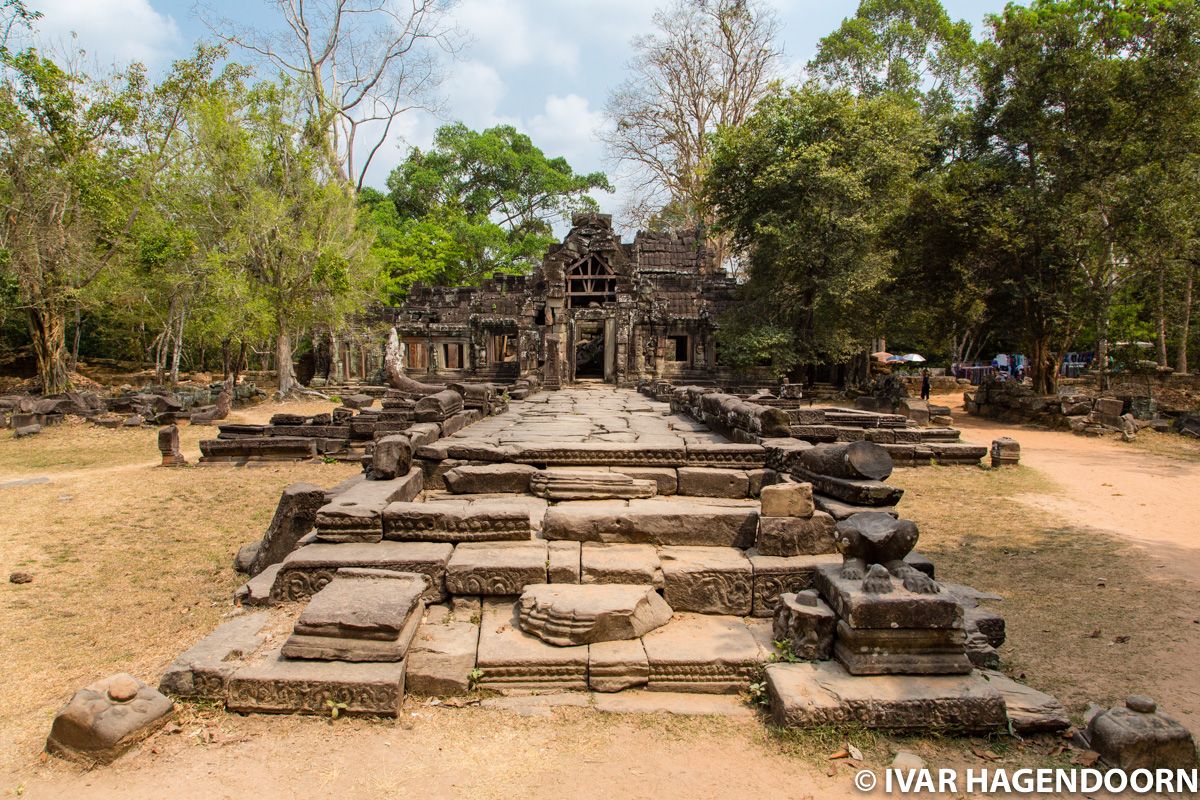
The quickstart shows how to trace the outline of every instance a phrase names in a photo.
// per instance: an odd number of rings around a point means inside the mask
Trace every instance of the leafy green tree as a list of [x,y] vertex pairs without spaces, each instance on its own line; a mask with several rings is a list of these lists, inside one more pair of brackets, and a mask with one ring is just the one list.
[[918,102],[932,115],[945,115],[970,93],[975,44],[968,21],[952,21],[939,0],[862,0],[855,15],[844,20],[839,28],[820,40],[817,53],[807,67],[830,86],[848,88],[862,96],[873,97],[890,94]]
[[440,128],[428,153],[413,148],[406,160],[389,175],[388,186],[395,213],[382,209],[376,197],[366,194],[364,202],[368,217],[378,233],[377,251],[385,263],[389,289],[395,297],[417,280],[473,284],[493,273],[525,273],[537,263],[553,239],[553,222],[579,211],[596,209],[596,202],[586,194],[594,189],[612,191],[603,173],[576,174],[564,158],[548,158],[530,139],[510,126],[498,126],[478,133],[459,123]]
[[837,363],[862,352],[876,332],[862,315],[865,301],[891,278],[895,253],[886,246],[885,234],[891,221],[904,207],[932,140],[915,107],[888,96],[861,97],[844,90],[831,91],[812,86],[777,93],[763,100],[754,114],[739,128],[724,129],[718,136],[706,185],[720,225],[749,263],[748,301],[761,324],[791,331],[798,363]]

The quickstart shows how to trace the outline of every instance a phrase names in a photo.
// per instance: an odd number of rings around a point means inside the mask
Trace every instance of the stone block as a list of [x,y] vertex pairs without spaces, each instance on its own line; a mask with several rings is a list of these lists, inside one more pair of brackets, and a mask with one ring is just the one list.
[[471,688],[470,674],[475,668],[480,626],[478,609],[473,614],[453,612],[446,606],[433,606],[428,609],[424,620],[410,646],[406,662],[406,690],[414,694],[428,696],[446,696],[466,694]]
[[548,542],[548,574],[549,582],[553,584],[581,584],[581,544],[577,542],[563,541]]
[[314,522],[318,539],[324,542],[338,543],[353,542],[379,542],[384,536],[383,511],[391,502],[409,500],[416,497],[424,487],[423,473],[416,469],[412,469],[403,477],[390,480],[370,480],[358,482],[337,496],[318,510]]
[[814,504],[818,509],[827,513],[838,521],[845,519],[858,513],[884,511],[895,517],[899,515],[893,510],[879,507],[858,505],[844,502],[838,499],[814,493]]
[[227,709],[235,712],[330,715],[333,704],[338,704],[340,714],[398,716],[403,703],[405,680],[405,662],[294,661],[283,659],[279,650],[267,654],[263,662],[241,667],[229,678],[226,701]]
[[409,438],[403,434],[394,434],[379,438],[375,443],[372,458],[370,476],[373,480],[391,480],[408,474],[412,466],[413,449]]
[[529,478],[538,471],[530,465],[497,463],[481,465],[461,465],[447,471],[443,477],[447,490],[457,494],[512,493],[525,493],[529,488]]
[[427,603],[441,602],[445,597],[445,578],[447,565],[455,547],[447,543],[381,541],[373,544],[350,543],[342,544],[315,543],[299,548],[283,561],[271,592],[272,599],[291,601],[305,600],[324,588],[340,568],[355,567],[422,573],[430,579],[430,587],[424,598]]
[[636,584],[653,586],[660,589],[663,585],[662,569],[657,549],[653,545],[639,544],[611,544],[584,542],[581,547],[581,582],[587,584]]
[[400,541],[476,542],[505,540],[512,541],[529,540],[532,527],[529,511],[522,508],[493,505],[476,505],[463,502],[394,502],[382,510],[383,539]]
[[772,617],[783,593],[793,593],[808,590],[814,586],[817,567],[840,564],[842,558],[837,555],[825,555],[785,557],[764,556],[752,551],[748,554],[753,570],[753,588],[752,615],[756,617]]
[[672,609],[707,614],[749,615],[752,607],[752,567],[748,558],[737,548],[703,547],[664,547],[660,552],[664,583],[664,597]]
[[498,541],[494,542],[470,542],[457,545],[447,567],[446,582],[447,592],[458,595],[491,596],[519,595],[527,585],[547,583],[548,544],[541,541]]
[[744,690],[761,665],[771,654],[741,618],[736,617],[681,613],[675,615],[670,623],[646,635],[642,640],[649,665],[648,689],[657,691],[706,693],[713,694],[735,693]]
[[234,594],[234,602],[236,606],[249,607],[271,606],[275,601],[272,597],[275,580],[282,566],[278,563],[268,567],[256,575],[236,590]]
[[814,493],[828,496],[846,503],[867,506],[894,506],[899,502],[903,494],[903,490],[876,480],[838,478],[814,473],[796,466],[791,473],[799,480],[809,482],[813,485]]
[[673,611],[652,587],[616,584],[534,584],[526,587],[518,602],[519,621],[523,630],[555,645],[566,646],[639,638],[646,633],[667,623]]
[[1022,734],[1064,731],[1071,726],[1071,721],[1064,706],[1056,698],[1015,681],[999,672],[992,670],[985,670],[980,673],[1004,698],[1008,718],[1014,732]]
[[110,763],[162,726],[173,712],[173,702],[154,688],[125,673],[117,673],[79,690],[55,716],[46,745],[47,752],[88,765]]
[[852,676],[836,661],[767,664],[766,675],[772,718],[777,726],[789,728],[809,728],[852,724],[900,732],[957,732],[982,734],[1006,729],[1005,701],[997,690],[977,674],[926,676],[884,675],[880,676]]
[[516,604],[510,600],[486,597],[483,606],[477,660],[480,675],[478,684],[481,688],[497,690],[583,690],[587,687],[588,646],[557,647],[521,630],[517,617]]
[[262,630],[269,620],[268,612],[261,611],[242,615],[220,625],[209,635],[180,655],[167,669],[160,681],[159,690],[164,693],[182,697],[207,699],[220,701],[224,699],[226,679],[236,670],[236,660],[252,654],[265,640]]
[[1135,695],[1126,699],[1125,707],[1117,707],[1098,713],[1089,720],[1087,726],[1087,738],[1091,749],[1097,752],[1109,765],[1128,772],[1141,769],[1191,770],[1197,768],[1197,755],[1193,739],[1189,731],[1175,719],[1157,711],[1157,704],[1148,697]]
[[789,482],[763,486],[760,493],[761,513],[763,517],[779,517],[808,518],[814,514],[815,509],[811,484]]
[[622,474],[637,480],[646,480],[653,481],[656,485],[656,495],[661,496],[667,496],[676,494],[678,489],[677,470],[673,467],[643,467],[613,466],[611,472]]
[[759,444],[715,443],[704,443],[687,445],[686,460],[681,463],[689,467],[712,467],[734,469],[754,469],[766,467],[766,449]]
[[313,530],[318,510],[326,504],[325,491],[310,483],[293,483],[283,489],[271,522],[259,545],[248,567],[248,574],[255,576],[269,566],[280,562],[295,549],[299,540]]
[[877,629],[852,628],[843,621],[838,621],[837,638],[834,648],[834,655],[852,675],[910,674],[917,675],[966,674],[971,672],[972,665],[966,654],[964,630],[955,628]]
[[646,498],[654,496],[658,485],[652,481],[635,479],[621,473],[550,468],[545,470],[536,471],[529,480],[529,492],[534,495],[552,501],[592,500]]
[[678,491],[679,495],[737,499],[749,497],[749,477],[745,470],[704,467],[679,467],[678,472]]
[[750,547],[757,528],[758,511],[751,505],[722,506],[689,501],[679,497],[630,500],[628,506],[590,505],[586,503],[564,503],[554,506],[547,511],[543,525],[543,535],[548,539],[618,543],[645,543],[661,545],[678,545]]
[[817,555],[835,553],[836,522],[829,514],[815,510],[811,517],[760,517],[755,546],[758,552],[763,555],[789,557],[803,555]]
[[645,686],[649,679],[649,662],[641,639],[598,642],[589,646],[588,687],[593,691],[611,693]]
[[516,448],[510,459],[515,462],[546,466],[586,466],[593,465],[638,467],[655,466],[675,467],[687,462],[687,450],[683,447],[649,445],[609,442],[587,442],[566,444],[526,445]]
[[850,627],[882,629],[889,628],[927,629],[934,628],[963,628],[963,611],[956,599],[945,592],[936,594],[918,594],[908,591],[896,581],[892,592],[887,594],[872,594],[862,590],[862,582],[841,579],[839,566],[819,567],[816,577],[817,588],[823,598]]
[[285,658],[294,659],[357,661],[399,661],[403,659],[424,613],[423,596],[428,590],[428,577],[423,574],[367,569],[346,568],[338,571],[331,582],[312,597],[295,624],[293,633],[283,645],[282,653]]
[[180,450],[178,425],[172,424],[159,429],[158,435],[158,446],[161,457],[161,466],[171,467],[184,465],[188,463]]
[[798,592],[782,594],[774,611],[772,632],[774,641],[787,642],[793,656],[805,660],[825,660],[831,657],[835,633],[836,617],[833,612],[812,589]]

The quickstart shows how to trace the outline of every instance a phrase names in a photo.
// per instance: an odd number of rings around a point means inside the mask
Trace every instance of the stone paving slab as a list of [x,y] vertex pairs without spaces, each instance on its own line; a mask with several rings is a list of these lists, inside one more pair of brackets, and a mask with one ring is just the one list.
[[516,605],[512,600],[485,598],[482,611],[477,666],[481,673],[478,684],[482,688],[501,690],[528,689],[559,689],[584,690],[587,685],[588,645],[558,647],[520,630]]
[[739,617],[678,613],[667,625],[648,634],[642,639],[650,666],[648,689],[656,691],[712,693],[717,694],[739,692],[747,686],[761,664],[770,657],[770,650],[764,645],[761,632],[756,632]]
[[324,587],[341,567],[358,567],[422,573],[429,577],[431,585],[424,598],[427,603],[439,602],[445,598],[445,578],[447,566],[454,548],[448,543],[402,542],[383,541],[371,544],[355,543],[337,544],[317,543],[304,546],[291,553],[282,563],[271,593],[272,599],[292,601],[307,599]]

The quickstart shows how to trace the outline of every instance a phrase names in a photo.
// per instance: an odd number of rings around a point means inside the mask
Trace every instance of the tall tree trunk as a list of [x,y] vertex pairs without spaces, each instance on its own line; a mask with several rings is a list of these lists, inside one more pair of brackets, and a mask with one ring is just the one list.
[[71,352],[69,371],[74,373],[77,369],[78,361],[81,331],[81,311],[77,306],[74,313],[74,327],[72,351]]
[[28,308],[28,324],[36,358],[39,380],[42,386],[43,395],[51,395],[67,391],[72,388],[66,362],[65,323],[64,316],[55,309],[50,307]]
[[285,396],[292,393],[298,386],[293,366],[291,335],[281,324],[276,341],[276,370],[278,378],[278,395]]
[[1190,321],[1192,312],[1193,284],[1196,265],[1189,263],[1186,268],[1187,269],[1181,313],[1181,325],[1176,360],[1176,370],[1181,374],[1189,374],[1188,356],[1188,341],[1190,334]]
[[1165,368],[1169,366],[1166,330],[1165,273],[1165,265],[1160,265],[1158,272],[1157,338],[1158,360],[1159,367]]
[[1041,336],[1031,340],[1031,348],[1030,359],[1032,370],[1031,379],[1034,393],[1049,395],[1055,394],[1057,390],[1057,359],[1051,351],[1050,336]]
[[182,347],[183,330],[186,316],[186,303],[181,303],[175,324],[174,343],[172,357],[170,376],[170,385],[173,389],[178,383],[179,377],[179,369]]
[[1108,354],[1109,350],[1108,333],[1108,304],[1104,303],[1102,309],[1097,315],[1096,319],[1097,339],[1096,343],[1097,385],[1100,390],[1108,389]]

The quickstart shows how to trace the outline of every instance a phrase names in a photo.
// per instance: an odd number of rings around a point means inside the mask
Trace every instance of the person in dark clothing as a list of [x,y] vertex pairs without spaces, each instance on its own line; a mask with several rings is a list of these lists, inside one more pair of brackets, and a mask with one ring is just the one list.
[[922,372],[921,391],[920,396],[922,400],[929,400],[931,393],[931,382],[930,371],[927,369],[923,369]]

